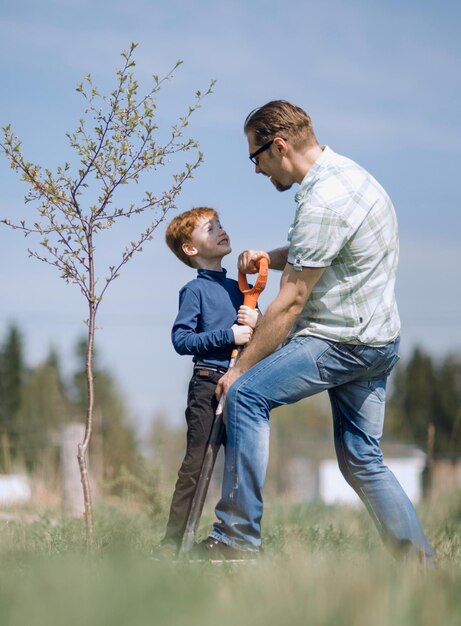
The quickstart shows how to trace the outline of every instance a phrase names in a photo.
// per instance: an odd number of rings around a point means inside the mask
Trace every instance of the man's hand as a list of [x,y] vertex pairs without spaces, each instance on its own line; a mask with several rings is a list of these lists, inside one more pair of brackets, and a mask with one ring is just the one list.
[[261,258],[266,258],[270,265],[270,258],[268,253],[264,251],[260,250],[246,250],[239,255],[238,262],[238,270],[246,274],[253,274],[258,273],[259,269],[258,263]]
[[234,366],[234,367],[221,377],[217,384],[215,394],[218,400],[220,400],[222,396],[226,396],[228,391],[230,387],[243,373],[238,368],[238,366]]
[[261,250],[255,250],[251,249],[243,252],[239,255],[238,262],[238,268],[241,272],[251,274],[257,273],[259,270],[258,265],[260,258],[266,258],[269,266],[271,270],[278,270],[283,271],[287,263],[288,255],[288,247],[284,247],[271,250],[268,252]]
[[247,344],[250,340],[253,334],[253,329],[248,325],[243,325],[235,324],[230,328],[233,332],[234,338],[234,343],[238,346]]

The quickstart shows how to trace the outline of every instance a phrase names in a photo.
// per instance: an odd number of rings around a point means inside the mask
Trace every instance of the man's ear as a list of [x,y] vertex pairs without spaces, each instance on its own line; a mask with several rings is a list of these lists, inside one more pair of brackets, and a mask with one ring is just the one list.
[[288,144],[284,138],[280,137],[276,137],[273,143],[276,150],[280,155],[281,156],[285,156],[288,150]]
[[189,242],[187,242],[182,244],[182,249],[184,253],[188,256],[194,256],[198,254],[198,250]]

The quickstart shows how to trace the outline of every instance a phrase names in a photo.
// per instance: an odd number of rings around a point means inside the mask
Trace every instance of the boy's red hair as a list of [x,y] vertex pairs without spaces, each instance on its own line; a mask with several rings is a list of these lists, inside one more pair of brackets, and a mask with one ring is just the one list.
[[188,266],[194,267],[191,261],[191,257],[184,252],[182,247],[184,243],[188,243],[194,230],[202,218],[218,218],[218,214],[214,209],[206,207],[197,207],[175,216],[168,226],[165,235],[166,243],[175,255]]

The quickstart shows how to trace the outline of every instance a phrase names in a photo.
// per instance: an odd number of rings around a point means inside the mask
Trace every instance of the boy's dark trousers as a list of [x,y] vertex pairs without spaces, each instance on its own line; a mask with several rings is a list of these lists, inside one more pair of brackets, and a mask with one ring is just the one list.
[[217,383],[226,370],[222,368],[212,369],[208,366],[196,365],[189,385],[187,406],[185,414],[187,425],[187,443],[185,456],[178,474],[178,478],[172,499],[165,537],[161,543],[165,544],[173,544],[179,547],[181,543],[195,491],[218,403],[215,394]]

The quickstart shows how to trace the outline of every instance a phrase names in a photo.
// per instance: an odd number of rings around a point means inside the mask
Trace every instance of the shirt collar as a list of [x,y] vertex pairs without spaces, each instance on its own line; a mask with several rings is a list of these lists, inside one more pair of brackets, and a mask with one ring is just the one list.
[[295,195],[296,202],[299,202],[305,194],[314,184],[318,179],[321,172],[327,165],[330,161],[333,155],[333,151],[326,145],[321,147],[322,152],[310,168],[303,179],[297,192]]
[[218,271],[206,269],[197,269],[198,274],[198,278],[202,278],[222,282],[226,279],[227,270],[223,268],[222,271]]

